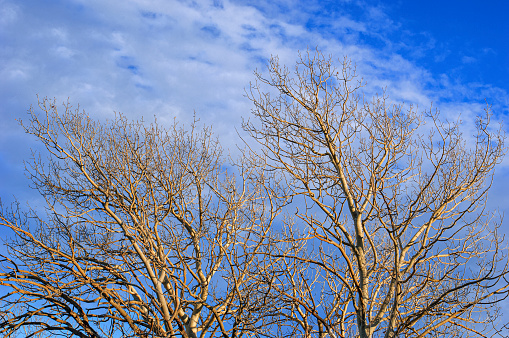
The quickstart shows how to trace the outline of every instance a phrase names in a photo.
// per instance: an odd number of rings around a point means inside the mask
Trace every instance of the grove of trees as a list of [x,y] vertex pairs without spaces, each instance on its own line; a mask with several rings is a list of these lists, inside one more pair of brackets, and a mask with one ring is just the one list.
[[385,95],[365,99],[353,65],[346,59],[340,63],[319,53],[306,52],[291,70],[272,57],[266,73],[258,73],[246,96],[253,102],[252,117],[243,123],[245,135],[240,157],[226,156],[210,128],[199,128],[197,121],[188,127],[131,121],[118,114],[113,121],[96,121],[67,103],[61,109],[54,100],[42,99],[21,126],[45,147],[26,163],[27,176],[45,203],[31,208],[18,203],[0,209],[0,231],[5,234],[0,266],[0,334],[6,337],[328,337],[486,337],[506,335],[498,306],[509,294],[507,243],[497,231],[503,221],[486,206],[495,168],[504,155],[504,133],[490,123],[490,107],[479,114],[474,135],[463,135],[461,122],[443,119],[438,112],[391,104]]

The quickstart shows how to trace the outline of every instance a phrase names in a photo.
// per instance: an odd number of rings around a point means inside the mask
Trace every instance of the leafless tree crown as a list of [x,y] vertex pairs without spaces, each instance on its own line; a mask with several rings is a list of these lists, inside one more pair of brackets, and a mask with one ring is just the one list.
[[252,280],[263,270],[251,271],[258,258],[256,252],[265,250],[271,225],[281,206],[268,192],[272,187],[263,171],[263,165],[254,164],[245,159],[229,164],[222,155],[220,147],[207,128],[199,132],[194,124],[189,132],[175,124],[169,131],[154,123],[148,126],[140,122],[129,122],[121,115],[109,123],[94,122],[82,112],[67,105],[63,113],[58,112],[54,101],[44,100],[39,105],[46,115],[41,117],[30,110],[30,121],[23,124],[26,132],[38,138],[49,152],[48,160],[36,156],[27,169],[34,187],[46,200],[46,214],[42,216],[34,211],[22,212],[20,208],[4,209],[0,218],[2,224],[15,232],[14,240],[6,242],[9,254],[2,256],[0,284],[12,289],[1,301],[0,331],[7,337],[22,331],[28,336],[126,337],[184,337],[239,336],[258,321],[252,310],[263,307],[257,282]]
[[247,94],[254,104],[254,119],[245,123],[244,128],[260,143],[269,168],[285,179],[292,194],[300,203],[295,215],[298,222],[287,226],[286,242],[301,242],[293,250],[280,253],[290,265],[299,269],[287,269],[272,290],[285,303],[286,332],[300,336],[337,337],[376,337],[483,336],[496,321],[495,303],[507,297],[507,256],[497,231],[500,221],[485,208],[487,193],[491,185],[495,165],[500,161],[504,151],[503,132],[490,130],[490,108],[477,119],[475,136],[462,137],[460,122],[441,120],[437,112],[430,111],[420,114],[411,106],[406,111],[401,105],[390,105],[382,95],[366,101],[360,92],[362,84],[347,58],[336,67],[331,58],[309,52],[300,58],[293,70],[280,65],[277,56],[270,60],[267,78],[260,73]]
[[208,128],[199,131],[196,121],[187,131],[175,123],[168,130],[155,123],[131,122],[119,115],[111,122],[96,122],[66,103],[61,113],[52,99],[39,102],[43,115],[29,110],[29,120],[21,125],[45,146],[46,153],[35,153],[26,170],[34,188],[44,199],[44,207],[20,208],[18,204],[0,209],[0,225],[12,233],[0,258],[0,333],[7,337],[320,337],[484,337],[502,334],[497,304],[509,295],[507,257],[502,237],[496,235],[501,219],[485,208],[494,170],[504,154],[504,134],[490,125],[490,107],[477,119],[475,135],[462,135],[460,122],[443,120],[433,109],[420,114],[416,109],[390,104],[385,94],[366,101],[354,67],[347,59],[336,64],[319,52],[304,54],[292,70],[280,65],[277,58],[271,58],[266,75],[256,73],[257,80],[247,92],[254,105],[252,117],[242,126],[259,144],[256,151],[246,150],[238,160],[227,159]]

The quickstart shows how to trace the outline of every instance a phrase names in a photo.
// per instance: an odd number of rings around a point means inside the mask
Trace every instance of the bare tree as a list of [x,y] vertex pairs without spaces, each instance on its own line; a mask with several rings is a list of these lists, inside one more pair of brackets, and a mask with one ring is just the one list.
[[[292,73],[273,58],[269,65],[269,79],[260,75],[248,94],[254,105],[254,120],[243,125],[261,145],[262,152],[246,152],[238,161],[227,161],[209,129],[198,131],[194,123],[188,131],[175,124],[167,131],[155,123],[130,122],[120,115],[110,122],[96,122],[68,104],[60,114],[54,101],[41,100],[42,117],[31,108],[24,131],[36,137],[49,153],[47,159],[35,152],[26,172],[45,202],[25,211],[17,205],[0,210],[0,225],[13,235],[4,241],[7,253],[0,256],[0,283],[7,292],[0,297],[0,332],[8,337],[218,337],[452,337],[487,336],[500,332],[497,304],[509,294],[507,256],[497,229],[502,221],[485,208],[495,166],[504,154],[504,135],[490,126],[490,108],[477,120],[475,135],[464,138],[459,121],[442,121],[436,111],[419,112],[387,103],[385,95],[364,102],[353,66],[346,60],[337,69],[330,58],[309,53],[300,59]],[[284,209],[287,217],[278,217]]]
[[221,149],[209,130],[197,131],[195,125],[187,132],[175,123],[169,131],[154,123],[130,122],[120,115],[108,123],[93,121],[82,112],[66,103],[63,114],[58,112],[54,101],[45,99],[38,104],[44,114],[29,111],[29,121],[22,124],[26,132],[35,136],[48,150],[48,158],[34,153],[34,159],[26,165],[33,186],[46,201],[44,208],[39,205],[25,212],[18,206],[1,209],[0,224],[12,230],[12,238],[4,242],[9,254],[1,255],[0,284],[11,290],[0,299],[0,331],[3,336],[122,337],[239,337],[252,331],[260,320],[264,307],[263,286],[257,286],[264,272],[258,253],[267,251],[271,226],[283,203],[270,197],[278,195],[276,181],[265,176],[262,163],[252,163],[248,156],[234,163],[225,162]]
[[504,135],[490,126],[490,107],[477,119],[475,136],[462,136],[460,121],[443,121],[433,110],[419,113],[411,106],[405,111],[402,106],[388,104],[385,95],[366,102],[360,90],[363,83],[356,78],[355,67],[346,59],[336,67],[330,57],[307,52],[292,71],[281,65],[275,56],[268,65],[268,78],[257,72],[257,82],[251,86],[248,96],[254,104],[254,120],[245,122],[244,127],[261,145],[270,170],[284,179],[298,208],[295,220],[286,224],[286,232],[272,257],[282,266],[271,286],[272,297],[277,298],[280,311],[276,327],[280,335],[331,337],[451,337],[488,336],[497,322],[497,303],[506,298],[509,291],[507,277],[507,253],[503,247],[503,239],[496,233],[501,220],[485,208],[494,170],[504,153]]

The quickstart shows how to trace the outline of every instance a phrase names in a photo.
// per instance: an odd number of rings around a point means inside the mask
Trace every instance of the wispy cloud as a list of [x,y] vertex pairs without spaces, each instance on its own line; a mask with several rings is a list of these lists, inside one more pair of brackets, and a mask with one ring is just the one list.
[[[93,116],[111,117],[116,110],[132,117],[156,117],[163,122],[176,117],[183,122],[191,120],[194,110],[204,123],[211,124],[222,139],[231,144],[237,138],[234,127],[238,127],[242,116],[249,116],[250,103],[244,96],[244,90],[253,78],[253,69],[263,70],[268,57],[277,53],[282,63],[292,65],[299,50],[317,47],[342,59],[345,54],[356,63],[358,71],[367,83],[366,91],[369,95],[385,90],[394,101],[417,104],[425,110],[432,102],[446,114],[455,114],[461,110],[465,118],[478,112],[484,98],[495,102],[498,114],[507,114],[509,105],[507,92],[488,83],[463,83],[449,73],[434,73],[418,61],[428,54],[437,60],[446,57],[448,49],[425,32],[412,32],[407,30],[381,6],[374,6],[364,1],[339,1],[330,3],[318,1],[194,1],[130,0],[121,2],[89,0],[52,1],[48,2],[3,0],[0,7],[1,40],[3,47],[0,53],[0,88],[3,104],[0,110],[3,122],[0,139],[3,154],[9,153],[13,135],[20,132],[14,121],[35,99],[35,93],[79,103]],[[466,55],[463,63],[476,61]]]

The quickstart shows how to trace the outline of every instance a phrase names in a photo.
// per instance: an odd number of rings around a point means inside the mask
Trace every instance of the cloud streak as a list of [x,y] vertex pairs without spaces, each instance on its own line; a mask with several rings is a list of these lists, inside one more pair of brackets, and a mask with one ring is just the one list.
[[[432,38],[412,39],[417,33],[405,31],[400,23],[389,17],[384,8],[370,5],[363,1],[342,1],[324,6],[318,1],[301,2],[279,1],[191,1],[133,0],[121,2],[89,0],[53,1],[48,2],[3,0],[0,38],[4,47],[0,52],[0,90],[3,104],[0,108],[2,120],[0,144],[6,172],[16,172],[21,159],[29,157],[30,140],[23,135],[15,120],[36,100],[35,95],[54,97],[60,102],[68,100],[78,103],[93,117],[111,118],[116,110],[129,117],[150,119],[155,115],[163,124],[176,118],[184,123],[189,122],[195,112],[204,124],[214,124],[214,130],[225,144],[234,144],[238,141],[235,129],[239,127],[242,117],[248,117],[251,105],[244,95],[256,69],[263,71],[269,55],[278,55],[281,63],[291,66],[297,57],[297,52],[316,47],[341,59],[346,55],[356,63],[358,73],[368,83],[364,89],[368,96],[385,91],[393,101],[419,105],[420,110],[429,108],[431,102],[447,116],[456,117],[461,112],[462,120],[469,121],[481,109],[484,97],[494,104],[499,120],[508,113],[509,101],[506,91],[484,83],[463,83],[450,75],[433,73],[408,57],[408,51],[415,49],[421,54],[429,53],[436,45]],[[4,195],[11,195],[16,187],[11,186],[0,191]],[[20,173],[15,175],[22,181]]]

